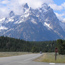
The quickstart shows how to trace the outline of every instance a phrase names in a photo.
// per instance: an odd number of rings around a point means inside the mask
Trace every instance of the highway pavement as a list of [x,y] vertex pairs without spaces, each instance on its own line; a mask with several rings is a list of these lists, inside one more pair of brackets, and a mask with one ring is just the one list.
[[34,59],[41,56],[43,54],[25,54],[27,55],[14,56],[8,57],[4,57],[0,58],[0,65],[65,65],[65,64],[61,63],[50,63],[40,62],[36,62],[32,60]]

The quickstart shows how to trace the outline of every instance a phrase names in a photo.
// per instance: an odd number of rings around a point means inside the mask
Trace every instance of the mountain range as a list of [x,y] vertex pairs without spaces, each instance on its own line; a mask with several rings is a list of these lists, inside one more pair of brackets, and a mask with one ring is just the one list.
[[15,38],[22,39],[28,41],[45,41],[54,40],[61,39],[65,39],[65,29],[63,29],[61,25],[59,24],[61,24],[59,20],[55,14],[52,8],[45,3],[43,3],[41,7],[34,9],[30,7],[29,7],[27,3],[26,3],[23,5],[22,6],[23,13],[19,15],[16,15],[14,11],[11,11],[9,14],[9,16],[4,18],[0,19],[0,36],[4,36],[2,35]]

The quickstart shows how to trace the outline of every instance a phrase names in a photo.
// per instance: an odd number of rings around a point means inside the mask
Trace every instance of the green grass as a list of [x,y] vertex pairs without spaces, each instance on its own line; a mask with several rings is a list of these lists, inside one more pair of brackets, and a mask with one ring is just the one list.
[[57,63],[65,63],[65,55],[59,55],[58,53],[57,58],[55,62],[55,54],[53,53],[45,53],[40,57],[35,60],[36,61],[44,62]]
[[20,55],[29,54],[31,53],[25,52],[0,52],[0,57],[4,57],[15,56]]

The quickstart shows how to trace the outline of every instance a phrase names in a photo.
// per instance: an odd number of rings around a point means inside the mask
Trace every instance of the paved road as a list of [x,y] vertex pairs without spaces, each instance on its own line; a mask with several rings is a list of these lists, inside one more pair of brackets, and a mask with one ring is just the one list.
[[0,65],[65,65],[65,64],[61,64],[49,63],[39,62],[31,61],[34,59],[42,55],[40,54],[27,54],[25,55],[18,56],[6,57],[0,58]]

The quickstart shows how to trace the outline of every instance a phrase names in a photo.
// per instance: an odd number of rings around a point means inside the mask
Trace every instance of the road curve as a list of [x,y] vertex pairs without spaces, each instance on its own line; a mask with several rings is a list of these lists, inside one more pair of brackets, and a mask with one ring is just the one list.
[[49,63],[39,62],[31,61],[34,59],[42,55],[43,54],[25,54],[27,55],[14,56],[10,57],[6,57],[0,58],[0,65],[65,65],[65,64],[62,64],[56,63],[57,64],[53,63]]

